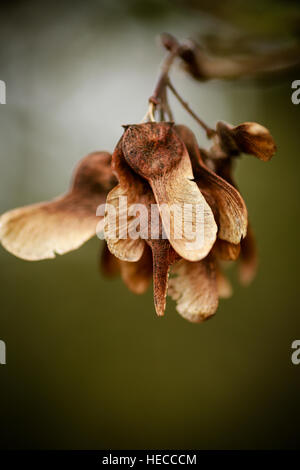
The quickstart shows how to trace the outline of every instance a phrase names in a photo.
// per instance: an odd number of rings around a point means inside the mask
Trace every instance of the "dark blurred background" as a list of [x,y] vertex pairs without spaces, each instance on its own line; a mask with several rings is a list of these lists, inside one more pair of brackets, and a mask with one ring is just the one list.
[[[279,150],[270,164],[245,155],[239,163],[237,176],[259,244],[260,268],[255,282],[246,290],[237,284],[235,268],[230,274],[234,284],[234,297],[222,302],[215,317],[202,325],[189,324],[176,313],[174,303],[169,300],[165,318],[155,317],[151,291],[140,297],[130,294],[120,280],[107,281],[98,273],[99,240],[93,239],[79,250],[50,261],[31,263],[20,260],[0,249],[0,274],[1,296],[0,337],[7,344],[7,364],[0,367],[0,448],[114,449],[119,448],[197,448],[201,449],[254,448],[295,448],[299,446],[300,404],[300,367],[291,363],[291,342],[300,338],[298,233],[299,229],[299,127],[300,107],[291,103],[291,82],[300,78],[300,73],[293,69],[261,79],[247,79],[225,82],[214,80],[204,83],[193,81],[178,65],[172,72],[173,82],[198,114],[212,125],[218,120],[232,122],[257,121],[270,128]],[[18,1],[1,3],[0,36],[0,77],[7,85],[7,105],[0,105],[0,211],[54,197],[67,188],[72,168],[81,157],[93,150],[112,150],[122,132],[121,124],[142,120],[164,53],[156,37],[165,30],[181,39],[194,37],[212,51],[223,55],[250,48],[290,48],[300,43],[300,10],[297,1],[181,1],[93,0],[88,2],[57,2]],[[176,119],[193,127],[202,146],[206,144],[202,131],[178,105],[172,101]]]

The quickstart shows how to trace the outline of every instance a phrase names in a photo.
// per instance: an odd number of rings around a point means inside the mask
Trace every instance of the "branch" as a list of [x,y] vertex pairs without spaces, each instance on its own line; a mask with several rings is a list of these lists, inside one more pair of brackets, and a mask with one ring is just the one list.
[[187,102],[185,102],[179,94],[171,83],[169,79],[168,80],[167,85],[177,99],[186,110],[206,132],[207,136],[209,139],[215,135],[216,131],[205,124],[203,120],[197,116],[197,115],[190,107]]

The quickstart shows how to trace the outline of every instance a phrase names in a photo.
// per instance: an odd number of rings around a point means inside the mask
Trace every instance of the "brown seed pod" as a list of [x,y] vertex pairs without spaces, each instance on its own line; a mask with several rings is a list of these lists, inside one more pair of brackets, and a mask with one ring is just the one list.
[[[126,160],[133,170],[149,182],[159,208],[164,228],[171,244],[176,252],[185,259],[193,261],[202,259],[208,254],[215,240],[217,227],[211,210],[193,179],[193,173],[188,153],[184,144],[173,129],[173,124],[164,122],[160,123],[151,122],[144,124],[129,126],[125,132],[122,143],[123,152]],[[196,221],[196,213],[203,210],[203,218],[202,225],[203,237],[198,236]],[[182,222],[184,216],[185,204],[193,208],[193,213]]]
[[166,303],[166,298],[167,294],[169,273],[170,267],[179,257],[170,244],[168,240],[158,239],[160,240],[148,240],[147,242],[151,248],[152,252],[153,260],[153,287],[154,301],[156,312],[158,316],[163,316],[165,311]]
[[[128,201],[127,211],[130,204],[142,204],[147,210],[147,220],[140,219],[141,223],[148,226],[148,234],[143,238],[131,239],[129,235],[126,239],[110,238],[109,225],[113,226],[115,219],[110,221],[110,215],[108,210],[105,217],[105,227],[104,229],[109,249],[113,254],[119,258],[121,274],[124,281],[131,290],[143,292],[148,284],[150,268],[147,261],[148,270],[144,264],[145,258],[148,256],[150,248],[152,253],[151,266],[151,275],[153,271],[153,282],[154,302],[157,314],[160,316],[164,315],[169,271],[170,266],[178,256],[174,251],[167,239],[163,239],[162,226],[160,216],[154,218],[152,215],[151,206],[156,204],[153,193],[147,181],[133,171],[124,158],[120,141],[113,155],[113,168],[120,182],[109,194],[107,198],[107,203],[112,205],[116,208],[117,214],[117,228],[120,234],[126,230],[118,224],[119,216],[119,196],[126,196]],[[131,217],[126,213],[128,224],[126,228],[128,235],[131,227],[135,222],[135,217]],[[145,275],[139,278],[142,269]],[[153,232],[158,239],[152,238]]]
[[246,122],[234,127],[232,125],[222,122],[218,122],[216,128],[218,134],[220,139],[220,144],[225,153],[232,156],[242,153],[251,154],[264,161],[269,161],[276,151],[276,146],[273,138],[267,128],[255,122]]

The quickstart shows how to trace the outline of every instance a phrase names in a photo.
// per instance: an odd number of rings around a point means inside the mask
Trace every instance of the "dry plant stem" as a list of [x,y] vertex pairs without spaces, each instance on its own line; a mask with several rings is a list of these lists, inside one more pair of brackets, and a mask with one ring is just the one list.
[[167,94],[167,88],[171,88],[170,89],[174,95],[186,110],[198,123],[205,131],[207,136],[209,139],[216,135],[216,131],[206,125],[202,119],[198,117],[194,111],[190,108],[187,102],[185,102],[171,83],[169,77],[164,73],[160,77],[154,93],[149,99],[149,108],[142,122],[144,122],[148,119],[153,122],[154,120],[155,122],[154,115],[157,104],[160,106],[160,112],[161,120],[164,121],[165,112],[167,114],[170,121],[173,121],[173,114],[169,105]]
[[177,99],[186,110],[196,121],[205,131],[209,139],[213,137],[216,133],[216,131],[205,124],[203,120],[197,116],[195,112],[189,107],[188,103],[184,101],[172,84],[168,78],[167,85],[168,87],[172,92]]
[[154,118],[155,109],[155,105],[151,102],[150,101],[149,106],[147,112],[141,122],[142,123],[147,121],[148,120],[152,121],[150,122],[155,122],[155,116]]
[[168,99],[167,92],[167,88],[165,87],[162,94],[161,105],[161,110],[165,113],[167,114],[169,121],[173,121],[174,120],[172,111],[171,110]]
[[200,119],[178,93],[170,81],[169,74],[170,69],[175,59],[180,54],[180,44],[171,35],[166,35],[165,39],[166,43],[163,40],[164,45],[169,51],[162,65],[160,74],[152,96],[149,99],[150,107],[144,119],[145,121],[148,117],[152,122],[156,107],[156,106],[160,105],[161,117],[164,117],[164,111],[172,122],[173,116],[167,98],[167,88],[169,88],[181,104],[186,110],[206,132],[208,138],[213,137],[216,133],[216,131],[207,126],[202,119]]
[[178,46],[174,46],[170,51],[166,57],[162,65],[161,71],[156,85],[154,91],[152,95],[149,99],[149,103],[153,103],[155,107],[160,104],[163,98],[163,94],[168,82],[168,77],[169,71],[175,59],[178,54]]

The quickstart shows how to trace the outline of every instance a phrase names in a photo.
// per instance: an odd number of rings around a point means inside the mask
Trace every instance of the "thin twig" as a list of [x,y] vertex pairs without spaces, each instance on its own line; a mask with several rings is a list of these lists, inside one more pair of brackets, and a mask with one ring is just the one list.
[[197,115],[190,107],[187,102],[184,101],[172,84],[168,78],[167,85],[168,87],[172,92],[177,99],[186,110],[206,132],[208,138],[210,138],[216,134],[216,131],[205,124],[203,120],[197,116]]
[[166,86],[163,90],[161,98],[161,102],[160,106],[163,111],[167,114],[169,120],[172,121],[174,120],[172,111],[171,110],[168,99],[167,92],[167,88]]
[[170,119],[171,119],[172,114],[169,107],[166,95],[166,88],[168,80],[168,75],[169,71],[178,52],[179,43],[174,43],[172,47],[169,51],[167,55],[162,64],[160,74],[153,93],[149,99],[149,107],[147,112],[145,116],[142,121],[143,122],[148,119],[151,121],[155,121],[154,115],[156,110],[156,106],[160,106],[161,116],[162,117],[165,111],[167,113]]
[[180,46],[178,42],[173,42],[166,57],[163,62],[161,67],[161,71],[153,93],[149,98],[149,102],[154,104],[156,106],[159,104],[162,97],[163,90],[164,90],[167,84],[169,71],[178,53]]

